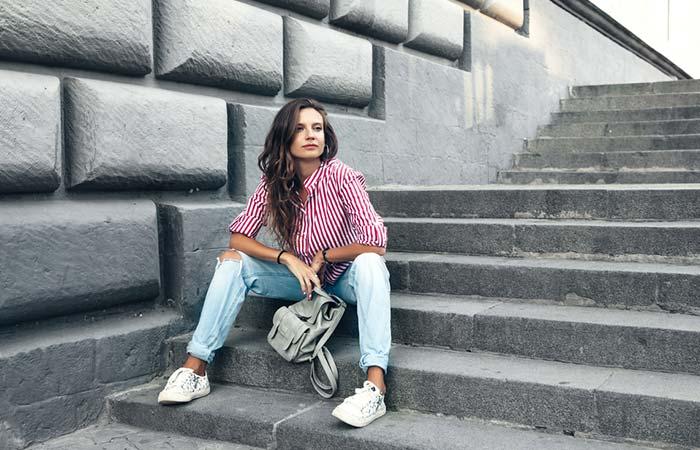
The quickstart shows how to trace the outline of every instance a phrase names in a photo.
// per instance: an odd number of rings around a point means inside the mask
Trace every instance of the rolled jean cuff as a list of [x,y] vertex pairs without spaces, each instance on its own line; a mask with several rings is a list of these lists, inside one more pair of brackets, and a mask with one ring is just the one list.
[[361,369],[366,373],[369,367],[377,366],[382,368],[386,374],[388,366],[389,356],[373,355],[363,355],[360,360],[359,365]]
[[193,356],[210,364],[214,358],[214,352],[210,351],[206,346],[199,344],[191,340],[187,346],[187,353]]

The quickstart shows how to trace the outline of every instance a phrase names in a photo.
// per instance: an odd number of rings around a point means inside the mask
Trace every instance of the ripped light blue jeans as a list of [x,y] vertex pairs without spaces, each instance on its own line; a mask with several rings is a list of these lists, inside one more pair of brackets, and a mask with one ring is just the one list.
[[[251,257],[239,251],[242,260],[219,260],[208,290],[197,327],[187,348],[187,353],[209,363],[213,360],[215,351],[223,345],[249,291],[265,297],[288,299],[303,299],[304,295],[297,279],[285,266]],[[349,304],[357,305],[361,359],[358,364],[366,372],[368,367],[379,366],[386,372],[391,343],[389,274],[383,257],[373,253],[365,253],[358,256],[351,265],[333,285],[324,286],[327,292],[336,295]]]

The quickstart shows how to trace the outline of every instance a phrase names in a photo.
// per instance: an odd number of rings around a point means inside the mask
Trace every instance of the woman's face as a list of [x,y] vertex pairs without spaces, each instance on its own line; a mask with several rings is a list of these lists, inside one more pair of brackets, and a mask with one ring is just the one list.
[[292,141],[290,150],[293,157],[299,159],[310,160],[320,158],[323,152],[325,144],[325,139],[323,121],[322,115],[314,108],[308,107],[299,111],[295,133]]

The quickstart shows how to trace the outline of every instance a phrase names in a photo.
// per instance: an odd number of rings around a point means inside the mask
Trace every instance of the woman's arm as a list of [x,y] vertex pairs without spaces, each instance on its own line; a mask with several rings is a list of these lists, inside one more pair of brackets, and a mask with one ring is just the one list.
[[[326,251],[326,258],[328,262],[333,263],[352,261],[358,256],[363,253],[375,253],[382,256],[386,253],[386,249],[382,247],[371,246],[358,243],[354,243],[341,247],[331,248]],[[323,260],[322,252],[320,252],[315,256],[320,256],[321,260]]]
[[[310,300],[314,285],[321,287],[321,282],[315,270],[311,267],[307,265],[293,254],[285,251],[280,257],[280,263],[284,264],[299,281],[302,290]],[[247,255],[260,259],[273,262],[277,262],[277,258],[281,250],[268,247],[254,239],[239,233],[232,233],[229,242],[229,247],[235,250],[239,250]]]

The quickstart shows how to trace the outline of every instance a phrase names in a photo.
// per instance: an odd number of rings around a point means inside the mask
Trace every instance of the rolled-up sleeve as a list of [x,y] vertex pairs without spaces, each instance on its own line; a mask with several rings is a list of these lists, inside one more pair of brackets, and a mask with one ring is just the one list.
[[382,247],[386,248],[387,242],[387,230],[382,219],[376,212],[371,203],[368,195],[366,191],[365,178],[362,174],[356,171],[351,171],[345,179],[340,190],[340,196],[342,204],[351,221],[358,243],[370,246]]
[[265,179],[261,179],[260,183],[257,187],[253,194],[249,199],[244,210],[232,221],[228,228],[231,233],[240,233],[250,238],[255,239],[261,227],[266,224],[267,192]]

